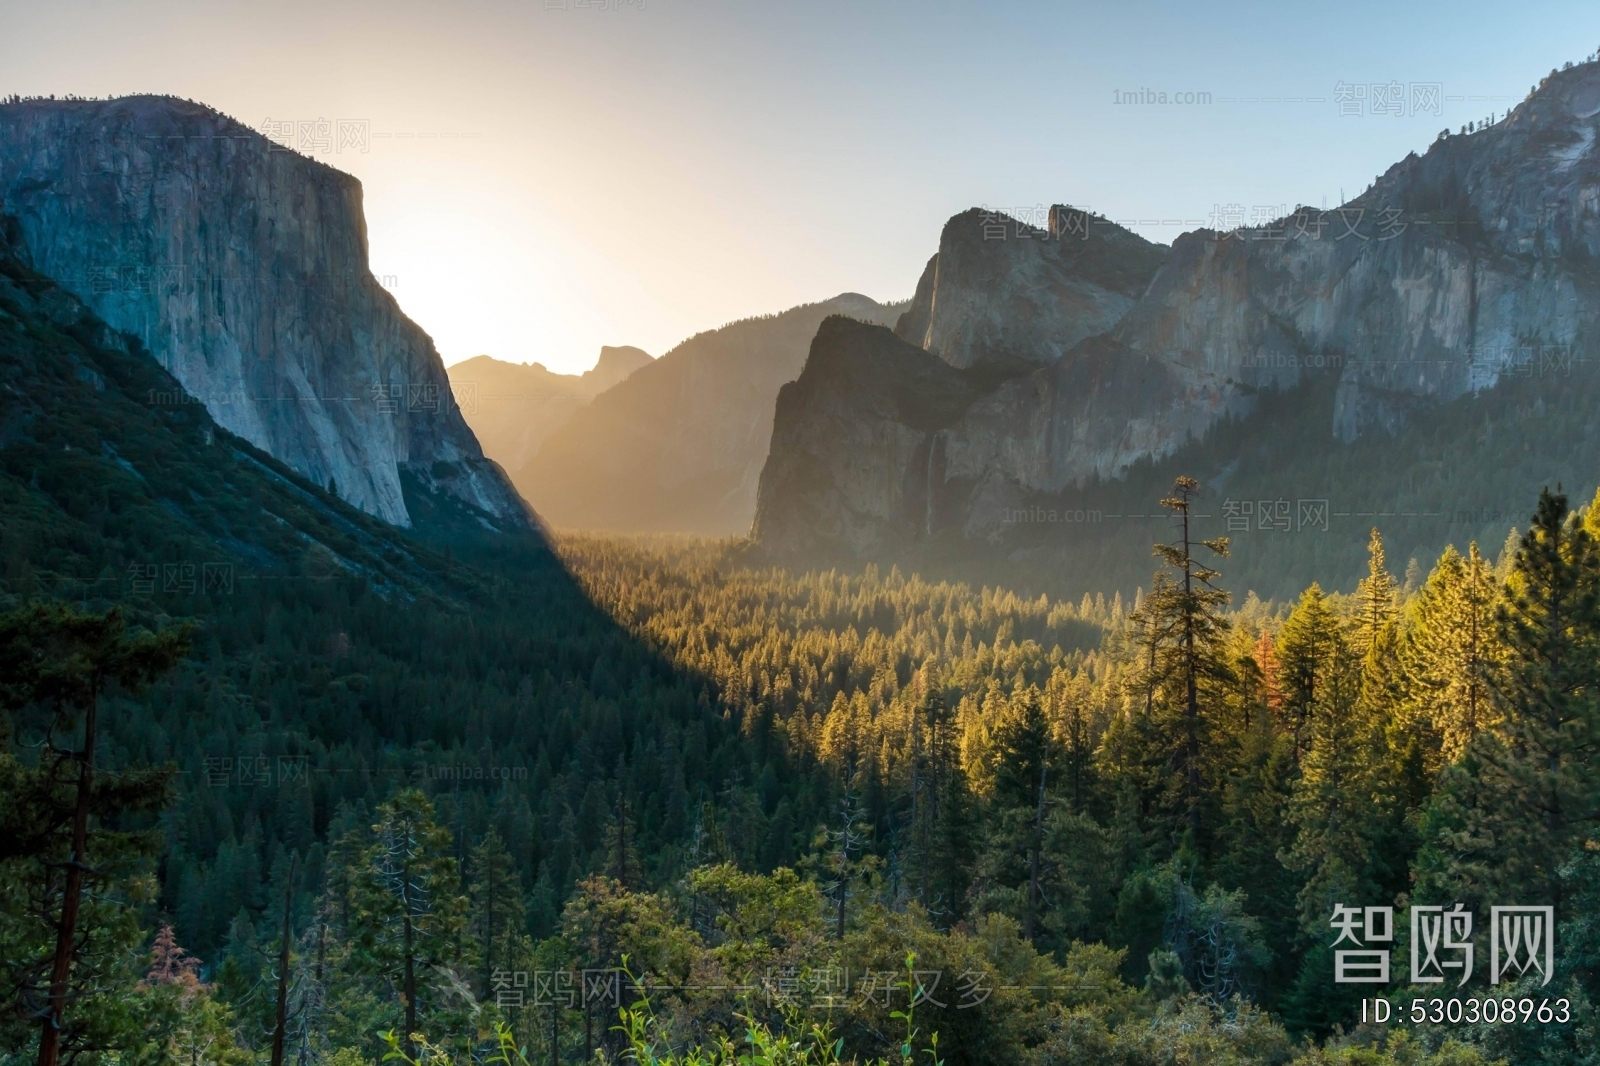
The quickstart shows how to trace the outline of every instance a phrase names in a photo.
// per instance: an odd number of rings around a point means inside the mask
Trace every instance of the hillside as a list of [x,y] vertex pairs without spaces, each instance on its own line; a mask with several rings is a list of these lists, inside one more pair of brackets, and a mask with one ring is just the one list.
[[693,336],[597,398],[548,436],[531,462],[510,471],[515,485],[546,520],[559,527],[639,531],[675,531],[725,535],[749,531],[760,473],[770,443],[774,403],[780,387],[798,375],[818,324],[835,313],[879,324],[892,324],[905,308],[847,293],[826,301],[738,322]]
[[653,360],[646,352],[632,346],[605,346],[595,366],[581,375],[556,374],[540,364],[512,364],[482,354],[447,368],[451,386],[464,416],[487,456],[506,470],[520,470],[536,453],[542,442],[576,411],[600,393],[614,386]]
[[[29,598],[62,600],[94,610],[119,603],[137,624],[158,627],[193,618],[199,626],[192,662],[133,706],[119,705],[105,767],[172,765],[178,773],[157,903],[200,958],[217,957],[237,916],[256,914],[288,848],[319,856],[330,831],[408,783],[453,782],[441,804],[458,830],[475,838],[496,825],[538,904],[531,919],[549,928],[577,877],[591,868],[604,841],[595,833],[626,788],[639,797],[637,840],[651,867],[671,863],[704,795],[760,775],[706,696],[706,682],[678,672],[594,606],[540,537],[465,536],[479,516],[421,482],[408,482],[406,502],[419,520],[408,534],[340,500],[222,427],[131,338],[109,329],[75,298],[20,262],[10,244],[0,239],[0,611]],[[26,719],[18,744],[35,738]],[[300,867],[308,885],[322,874]]]
[[[1593,804],[1553,827],[1535,814],[1548,778],[1576,797],[1594,711],[1589,701],[1555,772],[1542,752],[1501,745],[1539,723],[1508,699],[1488,726],[1436,685],[1466,655],[1529,662],[1539,630],[1491,625],[1496,613],[1546,601],[1526,556],[1442,558],[1425,580],[1395,581],[1375,540],[1358,598],[1306,592],[1291,612],[1246,599],[1235,613],[1204,607],[1203,718],[1185,740],[1179,599],[1085,597],[1079,605],[877,570],[804,574],[745,566],[729,544],[574,537],[548,547],[492,535],[441,551],[344,503],[219,427],[144,352],[0,247],[0,612],[31,595],[124,610],[137,627],[199,622],[190,658],[146,694],[103,699],[103,779],[169,765],[175,792],[158,819],[121,819],[118,828],[156,828],[151,860],[105,864],[101,830],[87,944],[117,949],[79,960],[75,974],[93,993],[67,1008],[66,1041],[230,1064],[268,1054],[276,969],[286,957],[284,1033],[313,1064],[373,1062],[403,1019],[461,1055],[492,1056],[495,1024],[534,1061],[589,1061],[597,1048],[713,1046],[827,1019],[829,1045],[857,1064],[896,1054],[906,1023],[900,1004],[863,996],[769,1002],[788,972],[964,974],[947,997],[918,1004],[914,1028],[949,1066],[1200,1061],[1325,1066],[1344,1044],[1364,990],[1330,989],[1325,910],[1302,901],[1324,884],[1348,884],[1357,901],[1545,899],[1563,891],[1559,1017],[1588,1017],[1597,957]],[[994,385],[878,328],[837,316],[823,322],[809,371],[900,389],[874,413],[914,432],[950,417]],[[1421,1030],[1428,1052],[1395,1036],[1375,1066],[1579,1061],[1588,1031],[1565,1024]],[[28,906],[0,907],[0,992],[19,1005],[53,932]],[[516,974],[613,975],[624,965],[652,990],[534,1004],[500,994]],[[45,831],[36,857],[0,849],[0,893],[10,903],[59,885],[61,834]],[[46,736],[36,707],[4,718],[0,812],[14,825],[13,796]],[[0,1014],[0,1042],[28,1051],[39,1023],[16,1009]],[[406,499],[415,515],[470,520],[422,486]],[[1590,612],[1572,624],[1579,648],[1594,648],[1600,623]],[[1543,537],[1563,526],[1564,501],[1543,500]],[[1593,588],[1600,563],[1591,551],[1574,579]],[[620,1003],[633,1034],[601,1024]],[[1313,699],[1291,669],[1327,684]],[[817,384],[801,375],[779,407]]]

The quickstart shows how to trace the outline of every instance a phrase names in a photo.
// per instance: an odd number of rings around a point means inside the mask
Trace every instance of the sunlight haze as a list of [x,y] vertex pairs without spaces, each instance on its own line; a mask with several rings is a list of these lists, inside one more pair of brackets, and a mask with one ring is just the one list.
[[[1123,5],[803,4],[684,3],[679,0],[523,0],[517,3],[43,4],[0,1],[0,91],[25,95],[163,93],[201,100],[259,130],[266,120],[367,120],[370,150],[311,152],[363,180],[373,269],[436,341],[447,364],[480,354],[577,373],[593,364],[601,344],[634,344],[658,355],[696,331],[854,290],[884,301],[908,297],[947,217],[971,205],[1034,212],[1059,201],[1089,207],[1162,244],[1211,219],[1216,208],[1336,203],[1438,132],[1513,106],[1551,66],[1551,39],[1570,41],[1574,59],[1600,39],[1600,9],[1574,2],[1521,5],[1314,5],[1136,3]],[[1337,82],[1441,82],[1447,97],[1442,117],[1339,117],[1333,98]],[[1114,95],[1140,90],[1212,93],[1209,106],[1117,104]]]

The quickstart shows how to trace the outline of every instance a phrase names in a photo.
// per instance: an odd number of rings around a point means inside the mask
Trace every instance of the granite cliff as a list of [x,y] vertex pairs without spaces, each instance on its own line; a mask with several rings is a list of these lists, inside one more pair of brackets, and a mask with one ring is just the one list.
[[[946,270],[951,237],[983,223],[975,211],[953,218],[898,333],[958,368],[998,355],[1035,365],[1005,378],[937,424],[925,423],[918,446],[870,447],[837,439],[840,411],[875,409],[858,381],[837,374],[849,357],[815,348],[792,401],[780,405],[755,525],[756,539],[779,554],[812,549],[857,558],[947,535],[980,554],[1009,551],[1019,534],[1008,518],[1022,508],[1073,498],[1187,454],[1225,424],[1272,426],[1287,407],[1316,419],[1326,449],[1407,432],[1429,412],[1482,395],[1513,376],[1588,381],[1572,371],[1600,357],[1600,156],[1592,150],[1600,121],[1600,64],[1590,63],[1554,74],[1499,123],[1441,136],[1424,154],[1407,156],[1358,197],[1333,210],[1301,208],[1265,226],[1183,234],[1143,287],[1133,283],[1155,256],[1104,225],[1052,226],[1042,239],[964,243],[1013,268],[971,271],[959,290],[960,324],[939,327],[939,280]],[[1018,299],[1018,278],[1030,278],[1059,249],[1075,249],[1095,272],[1079,283],[1128,299],[1076,300],[1070,313],[1051,313],[1039,299]],[[858,499],[861,485],[908,485],[927,483],[902,501],[898,524],[844,520],[877,512]],[[930,521],[912,522],[913,498],[936,500]],[[1244,449],[1271,444],[1235,437]]]
[[996,212],[972,209],[949,219],[942,232],[938,251],[928,263],[909,308],[896,324],[896,334],[962,369],[983,362],[1025,366],[1052,363],[1080,340],[1110,329],[1129,311],[1166,257],[1168,250],[1088,212],[1059,205],[1050,209],[1048,228],[1042,230]]
[[783,386],[777,398],[770,454],[764,469],[754,531],[765,550],[799,556],[830,544],[842,544],[867,557],[928,535],[942,521],[948,501],[941,496],[946,461],[938,430],[959,417],[994,384],[979,370],[952,367],[885,328],[835,315],[821,322],[800,378]]
[[[133,335],[222,426],[371,514],[399,526],[412,523],[406,496],[421,493],[466,508],[480,524],[503,530],[530,530],[537,521],[495,464],[486,459],[458,409],[434,344],[369,272],[361,184],[347,174],[283,148],[213,109],[169,97],[137,96],[105,101],[28,100],[0,105],[0,213],[10,216],[33,269],[56,279],[113,328]],[[151,404],[179,402],[179,396],[151,395]]]

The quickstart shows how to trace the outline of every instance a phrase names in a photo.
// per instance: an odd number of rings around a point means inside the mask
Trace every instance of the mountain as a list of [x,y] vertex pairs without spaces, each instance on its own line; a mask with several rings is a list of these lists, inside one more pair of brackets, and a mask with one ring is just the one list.
[[[1220,495],[1208,519],[1237,531],[1241,502],[1271,503],[1275,530],[1280,502],[1350,497],[1328,507],[1350,525],[1434,521],[1403,535],[1420,552],[1472,535],[1499,539],[1527,501],[1497,498],[1513,465],[1525,484],[1563,478],[1569,490],[1594,480],[1585,419],[1600,349],[1600,158],[1591,150],[1600,121],[1600,64],[1590,63],[1554,74],[1506,118],[1487,128],[1442,135],[1423,156],[1409,155],[1348,204],[1326,212],[1303,207],[1262,228],[1185,233],[1120,320],[921,430],[920,447],[839,448],[832,437],[839,410],[871,410],[877,402],[836,371],[850,356],[814,350],[791,403],[780,403],[772,456],[763,477],[755,537],[778,559],[917,558],[1012,573],[1016,567],[1075,587],[1148,581],[1148,544],[1164,527],[1090,527],[1048,515],[1116,514],[1118,523],[1148,521],[1173,473],[1207,475]],[[1274,549],[1235,566],[1263,588],[1290,588],[1314,569],[1324,574],[1346,556],[1295,559]],[[1018,302],[993,271],[966,301],[1002,323],[1017,308],[1012,337],[1034,334],[1038,306]],[[1396,454],[1435,472],[1422,484],[1391,476]],[[808,515],[895,514],[866,524],[827,520],[805,527]],[[863,509],[861,485],[911,488]],[[1439,516],[1463,512],[1501,516],[1442,529]],[[901,337],[934,334],[917,321],[900,325]],[[1453,436],[1467,425],[1483,426],[1483,441]],[[1558,425],[1577,438],[1552,445],[1548,436]],[[1528,462],[1508,463],[1507,446]]]
[[[725,795],[728,783],[789,776],[741,739],[737,718],[725,721],[714,681],[677,669],[594,604],[555,552],[537,536],[458,538],[443,549],[350,505],[221,425],[131,335],[112,329],[77,298],[27,266],[0,226],[0,613],[37,598],[99,612],[116,605],[133,628],[195,624],[194,656],[154,690],[137,698],[122,692],[101,722],[100,771],[170,766],[174,771],[160,881],[159,907],[200,957],[216,964],[238,914],[261,909],[263,874],[292,849],[320,855],[345,821],[409,782],[453,797],[462,831],[479,840],[494,824],[530,890],[529,918],[539,937],[554,929],[575,875],[604,863],[604,798],[626,787],[649,799],[631,840],[648,862],[680,854],[705,795]],[[408,490],[407,501],[419,527],[454,498]],[[12,716],[7,753],[36,742],[38,718]],[[179,398],[153,405],[152,392]]]
[[536,521],[495,464],[486,460],[454,401],[435,345],[369,272],[361,184],[347,174],[281,147],[215,110],[171,97],[136,96],[106,101],[21,100],[0,106],[0,211],[13,217],[29,265],[60,283],[114,329],[131,333],[222,426],[362,509],[395,525],[409,525],[408,490],[440,493],[471,509],[490,528],[528,531]]
[[13,226],[0,227],[0,522],[3,528],[4,594],[116,599],[132,590],[183,592],[202,597],[348,574],[384,596],[411,599],[461,591],[447,566],[394,527],[352,507],[224,427],[146,352],[138,338],[111,328],[80,300],[24,264]]
[[600,354],[594,367],[578,376],[586,393],[591,396],[607,390],[624,380],[637,370],[653,361],[653,357],[643,350],[633,346],[602,346]]
[[1052,363],[1080,340],[1112,328],[1132,307],[1166,257],[1168,250],[1088,212],[1059,205],[1051,208],[1048,229],[1040,230],[995,212],[972,209],[950,219],[942,231],[938,252],[927,264],[911,305],[895,326],[897,334],[961,369],[983,362]]
[[[850,556],[868,555],[927,537],[951,521],[960,504],[947,485],[971,470],[1029,471],[1073,443],[1071,434],[1056,434],[1052,416],[1058,391],[1081,402],[1094,393],[1096,381],[1073,379],[1099,360],[1065,355],[1090,348],[1131,310],[1167,259],[1167,251],[1089,212],[1056,205],[1044,231],[996,213],[973,209],[949,219],[908,309],[892,333],[831,321],[817,336],[801,377],[779,397],[770,457],[762,474],[753,536],[767,550],[785,554],[840,550]],[[1125,403],[1137,392],[1120,379],[1105,389],[1104,403]]]
[[[937,454],[929,445],[930,435],[959,415],[983,394],[986,382],[972,371],[954,368],[884,328],[834,315],[820,324],[802,375],[779,391],[769,460],[764,467],[754,533],[765,549],[789,556],[804,555],[829,542],[847,545],[854,554],[868,557],[930,531],[939,502],[932,493]],[[888,462],[851,463],[853,455],[888,457]]]
[[580,375],[557,374],[538,364],[510,364],[482,354],[447,369],[453,393],[463,414],[487,456],[508,470],[520,470],[536,453],[542,441],[568,417],[596,395],[619,383],[653,359],[647,352],[632,346],[603,346],[596,366]]
[[832,299],[734,323],[693,336],[600,395],[548,435],[531,461],[511,471],[514,483],[545,519],[559,526],[636,531],[665,530],[722,535],[747,532],[755,510],[756,490],[772,432],[773,406],[780,387],[798,375],[820,322],[834,314],[885,325],[897,321],[907,304],[881,304],[859,294],[845,293]]

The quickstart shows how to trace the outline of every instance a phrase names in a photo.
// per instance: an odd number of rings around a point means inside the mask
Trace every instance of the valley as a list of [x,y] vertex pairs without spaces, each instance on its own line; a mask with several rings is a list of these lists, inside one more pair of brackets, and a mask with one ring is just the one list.
[[[547,56],[549,86],[583,82],[585,107],[477,137],[448,105],[412,127],[270,119],[258,127],[177,94],[0,97],[0,1066],[745,1066],[1576,1066],[1600,1059],[1600,126],[1600,54],[1553,71],[1501,111],[1439,133],[1351,197],[1152,241],[1144,223],[1057,201],[1034,211],[963,207],[1001,140],[945,117],[870,121],[859,144],[765,95],[794,72],[735,47],[752,29],[730,17],[698,65],[639,51],[639,79],[592,85]],[[480,262],[460,309],[430,291],[425,324],[374,274],[439,225],[480,250],[534,231],[572,260],[524,258],[509,290]],[[963,148],[924,176],[940,195],[861,235],[798,233],[784,212],[815,221],[839,172],[870,190],[927,120]],[[618,216],[673,190],[706,241],[661,260],[654,233],[626,233],[564,176],[623,144],[639,166],[595,180]],[[700,101],[620,139],[615,92],[720,85],[743,62],[765,68],[741,100]],[[599,5],[621,51],[693,15]],[[845,287],[886,276],[874,248],[923,238],[898,291]],[[670,294],[694,307],[743,308],[691,333]],[[409,197],[413,215],[369,244],[368,223]],[[586,33],[551,23],[505,30],[507,42]],[[777,174],[778,141],[789,164],[787,201],[749,177]],[[1073,160],[1080,180],[1121,159],[1109,148]],[[534,353],[543,363],[497,358],[487,335]],[[457,184],[441,206],[416,192],[441,174]],[[466,4],[438,41],[489,16]],[[842,73],[860,61],[837,41],[822,50]],[[478,76],[443,46],[438,69]],[[751,218],[745,184],[776,205]]]

